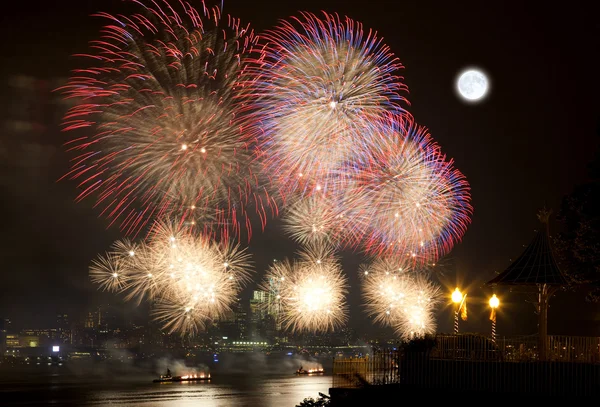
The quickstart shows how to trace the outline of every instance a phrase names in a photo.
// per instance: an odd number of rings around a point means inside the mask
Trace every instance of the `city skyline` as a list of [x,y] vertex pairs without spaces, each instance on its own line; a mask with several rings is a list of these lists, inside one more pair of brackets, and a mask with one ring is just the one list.
[[268,291],[255,290],[251,299],[244,302],[238,298],[231,312],[221,319],[208,326],[206,330],[195,335],[182,335],[178,333],[166,333],[160,330],[160,325],[148,318],[132,319],[121,313],[119,308],[107,304],[83,311],[81,315],[57,314],[55,320],[47,323],[44,327],[21,326],[8,318],[0,317],[0,353],[5,354],[30,350],[44,354],[56,346],[68,349],[127,349],[139,353],[140,345],[151,346],[152,349],[166,349],[177,347],[216,349],[223,351],[234,349],[245,350],[256,348],[316,345],[337,347],[355,345],[366,345],[374,340],[387,341],[394,341],[393,335],[379,335],[369,338],[347,328],[324,334],[317,337],[304,333],[293,334],[282,329],[280,309],[274,305],[275,296]]

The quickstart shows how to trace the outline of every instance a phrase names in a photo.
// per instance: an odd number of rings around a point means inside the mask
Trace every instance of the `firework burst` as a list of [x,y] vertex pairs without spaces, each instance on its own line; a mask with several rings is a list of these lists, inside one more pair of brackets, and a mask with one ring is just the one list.
[[113,251],[93,262],[90,271],[92,280],[102,288],[127,293],[126,298],[141,301],[146,298],[155,304],[155,315],[169,332],[194,333],[203,329],[206,321],[219,319],[229,310],[237,293],[248,280],[250,268],[249,261],[251,256],[237,246],[224,244],[220,245],[203,237],[196,237],[188,232],[166,224],[159,224],[153,229],[148,242],[133,247],[130,242],[119,242],[114,246]]
[[104,256],[100,256],[95,260],[92,263],[90,267],[90,278],[92,282],[98,285],[99,289],[114,292],[124,289],[126,281],[123,268],[124,264],[124,259],[122,253],[108,253]]
[[345,298],[347,290],[347,282],[338,261],[334,256],[332,249],[323,244],[314,244],[300,252],[299,259],[294,261],[285,260],[274,264],[267,273],[265,289],[274,281],[278,282],[278,294],[277,299],[281,302],[282,323],[285,327],[293,332],[300,331],[309,331],[313,332],[333,330],[346,323],[347,317]]
[[364,294],[369,314],[374,317],[375,322],[387,325],[391,324],[403,315],[407,303],[411,301],[411,297],[414,289],[413,282],[409,275],[408,262],[385,258],[376,260],[370,265],[361,267],[365,282],[365,289]]
[[440,299],[440,289],[422,275],[417,275],[413,283],[413,291],[410,303],[408,303],[403,316],[394,322],[393,327],[398,335],[400,335],[405,340],[423,336],[435,333],[436,327],[436,323],[433,312]]
[[291,204],[290,204],[283,217],[284,228],[288,235],[300,244],[305,245],[321,242],[335,243],[342,239],[340,235],[344,228],[344,215],[333,202],[324,195],[312,195],[314,196],[300,198]]
[[93,53],[77,55],[92,63],[81,69],[76,69],[62,92],[75,103],[64,117],[64,130],[74,133],[67,147],[77,153],[65,178],[76,180],[81,191],[77,200],[93,195],[104,216],[117,223],[126,234],[137,234],[152,218],[180,217],[192,225],[197,223],[207,230],[214,228],[239,234],[243,227],[250,229],[247,212],[249,206],[254,206],[264,225],[268,209],[273,203],[268,194],[260,188],[242,132],[249,122],[241,112],[244,101],[237,98],[236,83],[243,68],[243,59],[255,42],[254,32],[234,18],[222,16],[219,8],[197,10],[182,1],[180,14],[165,1],[130,1],[142,11],[128,16],[102,13],[97,15],[108,20],[99,39],[90,43]]
[[441,152],[439,146],[432,141],[426,128],[415,125],[413,121],[391,121],[385,126],[381,127],[380,132],[373,136],[370,152],[352,163],[353,171],[347,171],[349,179],[345,192],[344,205],[351,225],[356,231],[353,235],[363,240],[367,253],[402,254],[421,262],[434,261],[450,251],[455,242],[461,239],[470,221],[471,211],[469,186],[465,178]]
[[298,17],[281,23],[278,27],[264,35],[264,43],[254,63],[249,65],[246,87],[256,102],[254,107],[261,123],[257,138],[259,155],[270,174],[274,174],[283,193],[294,191],[310,192],[334,187],[339,173],[334,171],[363,147],[363,139],[369,135],[378,122],[391,113],[406,114],[400,104],[405,99],[399,95],[405,88],[396,72],[402,66],[374,31],[365,32],[361,24],[349,19],[326,13],[321,18],[309,13],[303,13]]
[[362,267],[364,297],[368,313],[380,324],[392,327],[402,339],[410,339],[434,332],[436,327],[433,313],[439,297],[439,289],[422,275],[412,269],[412,263],[403,257],[397,258],[383,258],[377,259],[367,266]]

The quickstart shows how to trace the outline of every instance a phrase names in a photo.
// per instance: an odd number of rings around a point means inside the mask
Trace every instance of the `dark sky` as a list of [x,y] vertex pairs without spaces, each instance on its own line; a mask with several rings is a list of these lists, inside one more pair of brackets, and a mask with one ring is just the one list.
[[[410,110],[418,122],[429,127],[432,135],[471,183],[474,209],[473,220],[461,244],[456,245],[449,257],[447,270],[439,279],[451,288],[457,282],[466,287],[473,306],[464,330],[489,330],[486,307],[479,306],[491,292],[480,285],[508,266],[530,240],[539,224],[534,214],[544,205],[558,211],[561,198],[586,179],[586,166],[597,150],[600,118],[599,85],[596,60],[600,44],[600,31],[594,11],[570,0],[553,9],[548,3],[515,2],[365,1],[254,1],[228,0],[224,10],[252,24],[258,32],[274,25],[279,19],[304,11],[328,10],[362,21],[366,28],[375,28],[406,67],[403,72],[409,90]],[[76,186],[67,182],[55,182],[67,169],[68,157],[60,148],[66,137],[57,130],[61,108],[49,92],[76,66],[71,54],[85,51],[87,42],[95,38],[101,20],[88,16],[97,11],[120,12],[121,1],[64,1],[56,2],[15,2],[1,14],[2,56],[0,98],[2,105],[2,132],[0,136],[0,210],[3,215],[1,241],[0,315],[12,317],[19,326],[47,325],[57,311],[76,312],[100,301],[120,302],[118,296],[99,295],[88,281],[87,270],[90,261],[119,237],[117,230],[107,228],[89,202],[75,204]],[[559,294],[551,311],[550,333],[599,334],[600,321],[592,323],[590,315],[598,309],[572,294]],[[492,91],[485,102],[474,105],[463,104],[454,93],[454,78],[465,67],[474,65],[483,68],[492,78]],[[533,308],[524,302],[524,297],[512,293],[504,295],[499,325],[499,333],[535,333]],[[277,222],[272,222],[264,235],[256,233],[251,243],[260,277],[269,259],[292,254],[296,247],[281,235]],[[360,255],[346,254],[343,261],[352,284],[350,296],[351,327],[369,326],[361,310],[356,270]],[[43,127],[20,131],[6,124],[21,114],[24,107]],[[451,318],[448,312],[439,314],[439,331],[451,331]],[[35,91],[18,91],[17,74],[37,79],[24,87]]]

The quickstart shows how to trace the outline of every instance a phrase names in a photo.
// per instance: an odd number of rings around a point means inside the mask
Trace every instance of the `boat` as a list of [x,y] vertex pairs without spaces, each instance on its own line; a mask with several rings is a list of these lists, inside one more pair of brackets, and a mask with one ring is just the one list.
[[171,370],[167,369],[167,373],[165,375],[161,375],[158,379],[153,379],[153,383],[183,382],[198,381],[210,380],[211,377],[209,373],[190,374],[181,376],[172,376],[170,371]]
[[324,374],[324,369],[322,368],[318,368],[310,369],[306,370],[301,366],[300,367],[296,372],[296,374],[301,375]]

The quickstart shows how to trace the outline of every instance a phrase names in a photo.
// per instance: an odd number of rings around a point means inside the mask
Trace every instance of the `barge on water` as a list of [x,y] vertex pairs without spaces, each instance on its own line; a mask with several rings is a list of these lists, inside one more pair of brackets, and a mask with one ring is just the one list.
[[323,368],[319,368],[309,369],[307,370],[305,369],[301,366],[295,373],[299,375],[307,375],[322,374],[324,373],[324,369]]
[[181,376],[172,376],[170,371],[168,368],[166,375],[162,375],[158,378],[153,380],[154,383],[180,382],[199,381],[210,380],[211,377],[209,373],[190,374]]

